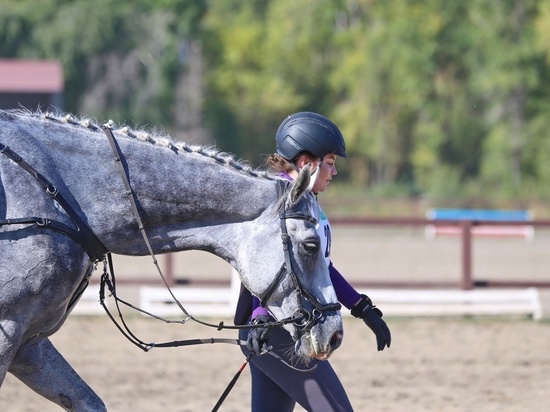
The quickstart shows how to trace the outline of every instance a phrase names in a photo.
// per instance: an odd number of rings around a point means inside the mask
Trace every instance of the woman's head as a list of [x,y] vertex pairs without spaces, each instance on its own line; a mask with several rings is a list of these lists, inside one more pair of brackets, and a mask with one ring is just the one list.
[[289,116],[280,124],[276,134],[276,152],[290,163],[294,163],[295,158],[303,152],[308,152],[322,160],[327,154],[332,153],[342,157],[347,157],[344,139],[338,127],[331,121],[327,118],[319,114],[311,112],[300,112]]
[[295,171],[300,171],[306,164],[311,164],[313,170],[318,170],[312,191],[316,193],[325,191],[333,176],[337,174],[335,163],[337,156],[346,157],[345,143],[342,134],[336,125],[327,118],[319,114],[310,112],[301,112],[289,116],[281,123],[276,134],[276,153],[267,159],[267,163],[272,170],[279,172],[284,172],[291,175]]

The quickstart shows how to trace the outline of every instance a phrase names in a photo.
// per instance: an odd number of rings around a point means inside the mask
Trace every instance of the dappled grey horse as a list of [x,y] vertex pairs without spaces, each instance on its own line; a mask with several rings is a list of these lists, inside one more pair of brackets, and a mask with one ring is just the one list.
[[[141,232],[146,231],[154,254],[194,249],[207,251],[224,259],[237,270],[244,285],[264,302],[276,319],[299,319],[284,326],[296,341],[296,354],[305,359],[325,359],[341,344],[342,320],[315,229],[316,204],[308,190],[310,174],[307,168],[294,183],[286,182],[237,162],[232,156],[207,148],[176,143],[167,136],[97,124],[90,120],[51,114],[0,110],[0,383],[9,371],[35,391],[69,411],[101,411],[106,409],[101,400],[77,374],[47,338],[60,328],[85,287],[97,264],[108,252],[125,255],[147,255],[148,249]],[[123,175],[128,177],[131,189],[125,186]],[[136,204],[133,211],[129,193]],[[143,226],[137,224],[136,212]]]

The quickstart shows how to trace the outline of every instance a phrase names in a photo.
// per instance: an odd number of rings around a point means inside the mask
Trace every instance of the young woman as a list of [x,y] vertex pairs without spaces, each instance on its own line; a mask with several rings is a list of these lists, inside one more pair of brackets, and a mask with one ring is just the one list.
[[[284,412],[293,410],[296,402],[309,411],[349,411],[353,410],[344,388],[328,361],[317,362],[314,366],[301,363],[291,356],[294,343],[289,333],[281,328],[260,328],[240,331],[240,339],[248,343],[242,350],[247,356],[251,351],[256,355],[251,358],[250,366],[252,378],[252,412]],[[337,157],[346,157],[345,143],[342,134],[336,125],[324,116],[310,112],[300,112],[287,117],[278,128],[276,135],[276,152],[266,160],[270,168],[284,178],[293,180],[304,166],[310,164],[315,172],[312,177],[316,179],[311,190],[316,194],[325,191],[337,172],[335,164]],[[352,315],[363,320],[376,336],[378,351],[390,346],[391,335],[380,310],[375,307],[367,296],[358,293],[335,268],[330,260],[331,228],[328,219],[321,210],[317,229],[334,288],[339,302],[351,311]],[[235,324],[260,324],[272,320],[266,309],[261,306],[258,299],[242,288],[235,317]]]

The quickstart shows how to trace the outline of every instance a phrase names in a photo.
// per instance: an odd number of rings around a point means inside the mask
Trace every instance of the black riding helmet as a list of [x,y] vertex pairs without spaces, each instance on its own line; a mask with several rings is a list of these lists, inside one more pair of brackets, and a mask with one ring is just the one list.
[[319,114],[311,112],[299,112],[289,116],[282,122],[277,131],[276,136],[276,152],[291,163],[301,152],[308,152],[321,159],[326,155],[332,153],[342,157],[347,157],[344,139],[341,132],[335,124],[327,118]]

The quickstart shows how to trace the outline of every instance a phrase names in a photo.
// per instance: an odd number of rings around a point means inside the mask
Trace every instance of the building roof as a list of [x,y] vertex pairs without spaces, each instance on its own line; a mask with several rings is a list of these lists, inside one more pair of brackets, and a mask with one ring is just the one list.
[[56,61],[40,60],[16,60],[0,59],[0,93],[58,93],[62,92],[64,88],[63,69],[60,62]]

